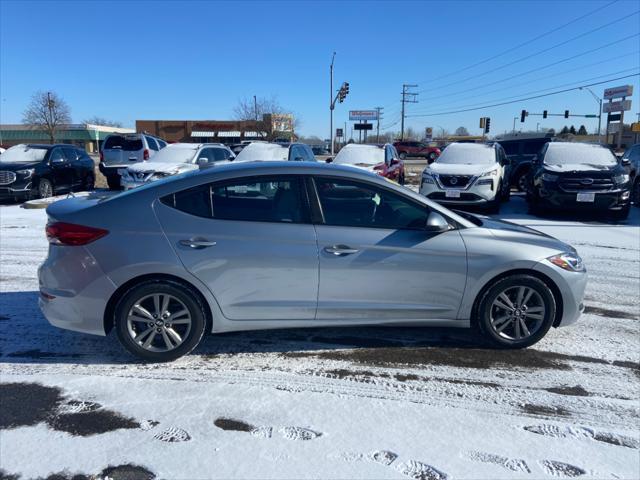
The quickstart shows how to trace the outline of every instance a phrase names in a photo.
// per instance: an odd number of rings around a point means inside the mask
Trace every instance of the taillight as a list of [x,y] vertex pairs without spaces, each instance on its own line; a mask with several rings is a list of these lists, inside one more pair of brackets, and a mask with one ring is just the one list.
[[57,245],[76,246],[86,245],[101,238],[109,233],[108,230],[86,226],[61,222],[55,222],[46,226],[46,233],[49,243]]
[[146,160],[150,159],[149,158],[149,151],[148,149],[144,149],[143,155],[143,159]]
[[99,154],[100,160],[100,162],[104,162],[104,155],[102,151],[101,150]]

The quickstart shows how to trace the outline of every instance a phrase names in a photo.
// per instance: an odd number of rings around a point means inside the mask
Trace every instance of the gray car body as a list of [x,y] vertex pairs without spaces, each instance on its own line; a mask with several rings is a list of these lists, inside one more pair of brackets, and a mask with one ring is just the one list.
[[[587,274],[564,271],[546,260],[550,256],[574,249],[558,240],[526,227],[486,219],[482,227],[411,191],[366,172],[347,167],[301,162],[253,162],[221,166],[180,175],[105,199],[74,198],[56,202],[47,209],[50,220],[104,228],[111,233],[85,246],[50,246],[48,257],[39,269],[40,305],[45,317],[57,327],[106,336],[112,325],[114,301],[133,284],[145,278],[168,278],[188,284],[197,291],[211,319],[211,332],[298,327],[377,325],[413,325],[469,327],[474,303],[485,285],[508,272],[534,272],[551,281],[561,304],[554,326],[575,323],[581,312]],[[308,223],[299,224],[218,220],[192,216],[161,203],[159,198],[194,186],[232,178],[282,174],[330,176],[359,180],[390,190],[445,216],[455,228],[438,234],[424,231],[332,226]],[[180,245],[179,240],[203,237],[217,245],[200,251]],[[355,255],[337,256],[324,252],[325,245],[348,245],[359,250]]]

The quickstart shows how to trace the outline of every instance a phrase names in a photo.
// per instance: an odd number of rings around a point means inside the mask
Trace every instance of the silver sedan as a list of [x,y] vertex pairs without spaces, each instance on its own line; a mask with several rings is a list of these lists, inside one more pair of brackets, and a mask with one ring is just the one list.
[[455,213],[387,180],[355,168],[300,162],[255,162],[227,165],[175,176],[106,199],[74,198],[57,202],[48,207],[49,255],[39,270],[41,308],[48,321],[58,327],[99,335],[115,330],[121,342],[131,353],[150,361],[168,361],[189,353],[206,333],[276,328],[363,325],[476,327],[495,347],[524,348],[540,340],[550,328],[572,324],[582,312],[586,275],[581,259],[571,246],[534,230],[509,223]]

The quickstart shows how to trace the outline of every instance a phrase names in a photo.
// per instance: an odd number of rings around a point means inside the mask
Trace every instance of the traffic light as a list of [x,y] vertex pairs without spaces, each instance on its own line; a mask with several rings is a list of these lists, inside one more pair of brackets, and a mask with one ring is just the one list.
[[484,131],[485,135],[487,133],[489,133],[490,129],[490,118],[488,117],[486,117],[485,122]]
[[479,127],[484,130],[485,126],[486,117],[482,117],[480,118]]
[[546,119],[548,115],[548,114],[547,110],[544,110],[543,113],[543,119]]
[[525,117],[528,116],[528,112],[526,110],[522,110],[520,119],[521,123],[524,123],[525,121]]
[[564,114],[564,118],[569,118],[569,110],[565,110]]
[[349,92],[349,83],[344,81],[339,91],[339,93],[338,98],[340,103],[342,103],[346,97]]

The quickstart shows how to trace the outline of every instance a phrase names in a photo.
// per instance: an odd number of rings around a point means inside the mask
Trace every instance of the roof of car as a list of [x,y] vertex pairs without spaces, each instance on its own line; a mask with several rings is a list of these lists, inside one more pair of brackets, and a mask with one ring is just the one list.
[[55,147],[68,147],[75,148],[79,149],[80,147],[70,144],[25,144],[26,146],[30,148],[51,149]]
[[609,147],[606,145],[601,144],[596,142],[592,143],[582,142],[549,142],[547,148],[552,148],[554,149],[571,147],[569,148],[604,148],[608,149]]
[[224,145],[220,143],[189,143],[183,142],[185,143],[175,143],[169,144],[164,148],[181,149],[190,149],[195,150],[205,146],[212,147],[216,147],[229,148]]

